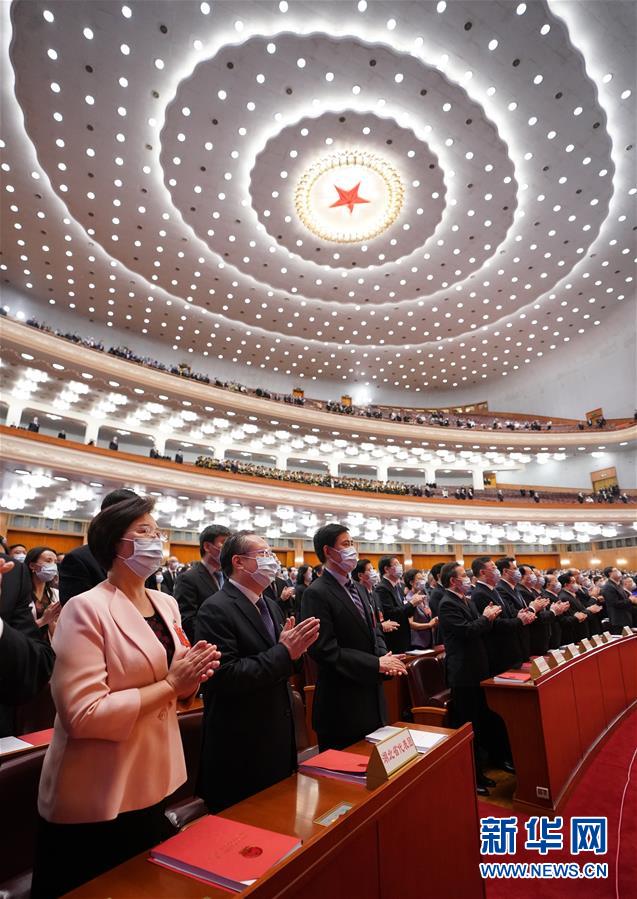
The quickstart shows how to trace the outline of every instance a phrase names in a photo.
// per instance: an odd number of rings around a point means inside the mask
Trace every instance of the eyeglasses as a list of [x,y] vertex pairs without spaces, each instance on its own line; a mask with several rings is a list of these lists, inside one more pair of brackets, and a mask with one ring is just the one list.
[[124,537],[144,539],[159,539],[163,542],[168,542],[168,535],[164,533],[146,526],[142,526],[133,533]]
[[257,557],[266,558],[276,558],[275,554],[270,550],[260,550],[253,553],[247,554],[248,553],[238,554],[244,557],[253,558],[259,558]]

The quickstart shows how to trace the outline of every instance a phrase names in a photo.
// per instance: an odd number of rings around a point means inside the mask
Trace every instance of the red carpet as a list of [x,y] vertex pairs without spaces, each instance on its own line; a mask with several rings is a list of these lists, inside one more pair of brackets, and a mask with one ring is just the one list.
[[[608,879],[487,879],[486,884],[487,899],[569,899],[576,896],[580,899],[635,899],[637,895],[637,746],[637,711],[634,711],[619,727],[599,751],[587,769],[563,811],[564,850],[549,851],[546,855],[524,849],[526,815],[518,815],[517,853],[513,856],[483,856],[484,862],[575,862],[581,866],[586,863],[608,862]],[[572,816],[606,816],[608,820],[608,850],[606,855],[595,855],[590,852],[571,855],[569,849],[570,820]],[[480,801],[479,812],[481,817],[507,817],[516,813],[501,807]],[[623,811],[620,831],[618,824],[623,800]],[[619,838],[619,862],[616,866]]]

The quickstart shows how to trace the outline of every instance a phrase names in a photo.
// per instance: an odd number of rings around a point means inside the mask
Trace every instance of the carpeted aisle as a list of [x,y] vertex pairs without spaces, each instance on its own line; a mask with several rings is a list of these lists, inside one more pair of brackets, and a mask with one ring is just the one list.
[[[524,849],[526,834],[524,823],[529,816],[518,815],[517,854],[504,857],[484,856],[482,861],[549,862],[609,862],[609,877],[604,880],[574,879],[490,879],[485,882],[487,899],[557,899],[635,899],[637,895],[637,751],[637,711],[633,711],[604,745],[590,764],[563,811],[565,843],[563,850],[550,851],[545,855]],[[569,851],[570,818],[582,815],[608,817],[608,853],[604,856],[586,852],[572,857]],[[515,813],[510,810],[487,802],[479,802],[480,817],[507,817]],[[620,834],[618,828],[623,798],[623,811]],[[615,863],[620,836],[618,869]]]

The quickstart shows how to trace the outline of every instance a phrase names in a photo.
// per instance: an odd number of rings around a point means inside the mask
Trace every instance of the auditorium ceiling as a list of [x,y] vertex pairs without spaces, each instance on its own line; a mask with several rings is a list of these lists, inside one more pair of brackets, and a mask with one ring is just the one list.
[[234,364],[236,372],[275,369],[302,385],[316,377],[338,383],[397,386],[414,391],[465,387],[507,377],[520,368],[540,373],[543,359],[572,345],[634,296],[635,102],[635,4],[631,2],[423,2],[285,2],[29,1],[2,4],[2,279],[37,302],[52,324],[57,309],[76,315],[78,331],[93,321],[152,340],[166,351]]

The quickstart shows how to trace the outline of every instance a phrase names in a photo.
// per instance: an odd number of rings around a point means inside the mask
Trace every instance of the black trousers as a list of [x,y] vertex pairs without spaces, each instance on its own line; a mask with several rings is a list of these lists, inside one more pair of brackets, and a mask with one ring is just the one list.
[[127,860],[137,854],[149,849],[176,832],[164,814],[165,801],[144,809],[122,813],[114,820],[91,823],[71,824],[51,823],[40,817],[38,823],[31,899],[55,899]]
[[489,761],[497,767],[512,757],[506,728],[502,719],[488,707],[483,689],[479,686],[451,686],[450,709],[450,724],[454,729],[470,721],[474,730],[474,753],[477,775],[479,776]]

